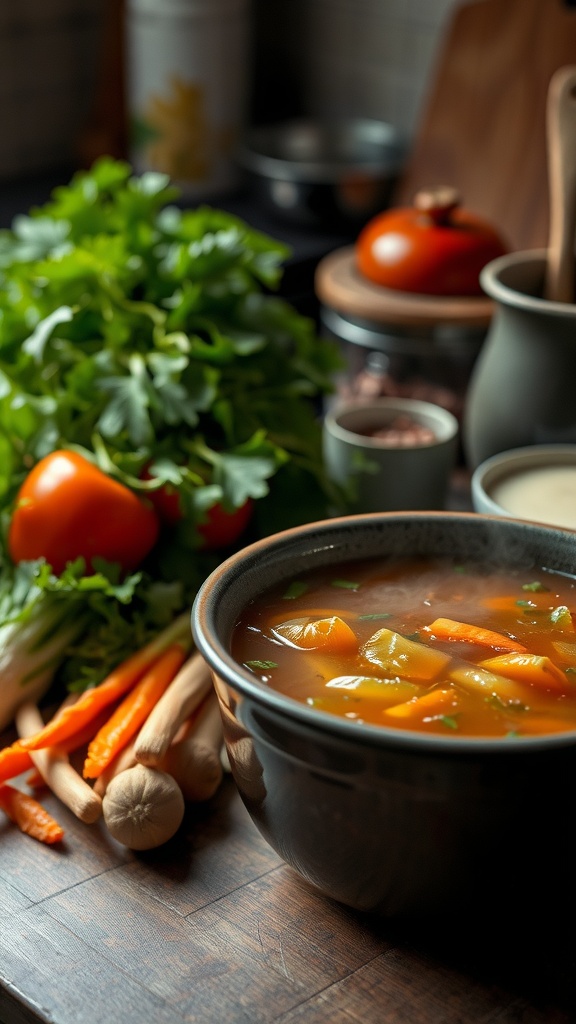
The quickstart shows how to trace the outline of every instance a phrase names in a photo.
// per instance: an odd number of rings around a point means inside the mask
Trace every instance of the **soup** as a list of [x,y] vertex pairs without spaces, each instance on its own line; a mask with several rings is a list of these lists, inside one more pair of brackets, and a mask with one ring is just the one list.
[[445,736],[524,737],[576,729],[576,578],[558,573],[493,569],[435,558],[411,560],[388,558],[315,570],[269,592],[249,604],[238,621],[232,639],[232,655],[267,685],[307,705],[354,721]]

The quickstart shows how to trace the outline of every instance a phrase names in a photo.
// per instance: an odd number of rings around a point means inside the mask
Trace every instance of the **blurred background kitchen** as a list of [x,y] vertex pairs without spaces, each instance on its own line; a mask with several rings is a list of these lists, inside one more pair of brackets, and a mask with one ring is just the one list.
[[[387,120],[409,135],[414,131],[440,35],[454,0],[253,0],[245,5],[250,38],[247,120],[255,124],[301,114],[325,116],[352,115]],[[0,5],[0,174],[3,182],[70,166],[93,149],[119,145],[119,123],[113,119],[121,81],[123,3],[119,0],[20,0]]]
[[[232,66],[221,47],[233,44],[205,35],[197,45],[216,56],[212,72],[225,78],[220,102],[234,104],[237,134],[234,144],[252,127],[297,117],[340,118],[372,118],[391,124],[408,146],[417,126],[431,72],[453,0],[139,0],[17,0],[0,5],[0,226],[9,226],[14,215],[46,200],[53,186],[66,182],[75,168],[89,166],[102,152],[139,162],[133,144],[134,99],[134,79],[155,72],[146,65],[150,34],[164,32],[164,60],[169,31],[175,33],[175,62],[185,59],[187,31],[194,59],[194,32],[236,37],[236,58],[243,66]],[[320,256],[355,237],[357,225],[318,224],[313,227],[287,221],[275,222],[244,189],[245,176],[233,190],[216,177],[214,188],[201,190],[197,195],[237,213],[291,245],[293,253],[283,290],[307,312],[313,309],[312,270]],[[191,188],[190,203],[198,198]]]
[[[384,123],[398,141],[400,157],[393,168],[392,187],[380,206],[410,204],[420,187],[455,187],[464,205],[499,229],[510,250],[527,250],[547,245],[549,214],[545,102],[551,77],[560,66],[576,64],[576,0],[208,0],[11,0],[0,5],[0,226],[9,226],[14,216],[46,201],[55,185],[66,183],[74,170],[88,166],[100,155],[129,158],[137,173],[149,167],[167,172],[183,187],[183,202],[193,205],[206,201],[238,215],[291,247],[280,292],[302,312],[311,315],[343,344],[353,388],[368,375],[370,389],[406,382],[410,393],[448,406],[460,417],[470,376],[492,316],[492,304],[484,296],[463,306],[460,299],[432,307],[411,301],[401,309],[350,276],[351,248],[372,212],[357,206],[359,181],[346,181],[346,196],[357,216],[295,217],[293,182],[281,181],[274,209],[239,154],[248,137],[270,125],[311,117],[321,124],[353,118]],[[334,252],[342,262],[325,264]]]

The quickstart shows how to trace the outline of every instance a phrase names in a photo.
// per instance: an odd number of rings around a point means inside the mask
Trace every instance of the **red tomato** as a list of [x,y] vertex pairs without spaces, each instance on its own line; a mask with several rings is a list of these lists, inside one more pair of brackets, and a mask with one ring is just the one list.
[[[181,520],[183,515],[180,503],[180,499],[178,491],[172,484],[166,483],[161,487],[153,491],[148,492],[147,497],[162,522],[168,525],[175,525]],[[145,466],[140,475],[141,480],[150,480],[154,479]]]
[[159,530],[158,518],[153,508],[125,486],[107,475],[80,455],[72,451],[59,450],[52,453],[36,464],[20,488],[8,532],[8,550],[15,563],[44,557],[59,576],[68,562],[82,556],[89,567],[96,556],[120,564],[124,570],[131,570],[139,565],[155,544]]
[[[197,526],[202,542],[202,547],[211,550],[227,547],[235,542],[245,530],[252,516],[254,505],[253,499],[248,498],[243,505],[231,512],[226,511],[218,501],[207,510],[205,521]],[[149,498],[162,522],[170,526],[176,525],[183,517],[179,494],[176,488],[168,483],[149,493]],[[153,479],[146,466],[141,473],[141,479],[146,480]]]
[[198,525],[198,530],[203,540],[203,547],[212,550],[227,547],[234,543],[241,535],[247,527],[252,516],[254,504],[253,500],[249,498],[240,507],[231,512],[227,512],[219,502],[214,505],[207,511],[207,521]]
[[368,222],[358,237],[355,250],[357,266],[363,276],[381,286],[398,291],[447,296],[470,296],[483,294],[478,274],[489,261],[506,253],[506,247],[497,232],[484,220],[459,206],[454,190],[447,189],[436,192],[421,193],[415,198],[415,207],[392,209],[376,216]]

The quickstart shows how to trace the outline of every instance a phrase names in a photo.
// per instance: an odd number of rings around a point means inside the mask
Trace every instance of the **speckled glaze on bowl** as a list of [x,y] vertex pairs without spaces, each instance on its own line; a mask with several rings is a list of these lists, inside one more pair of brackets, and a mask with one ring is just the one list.
[[375,558],[389,553],[455,555],[492,563],[576,572],[576,536],[571,532],[470,513],[416,512],[351,516],[295,528],[251,545],[225,561],[203,584],[193,608],[193,630],[196,642],[211,668],[222,713],[227,749],[234,778],[254,822],[277,853],[321,892],[352,907],[397,918],[494,912],[504,917],[567,903],[575,888],[573,832],[576,747],[576,733],[510,741],[427,736],[362,725],[318,711],[271,690],[233,660],[229,652],[230,635],[240,610],[264,589],[309,568],[362,557]]

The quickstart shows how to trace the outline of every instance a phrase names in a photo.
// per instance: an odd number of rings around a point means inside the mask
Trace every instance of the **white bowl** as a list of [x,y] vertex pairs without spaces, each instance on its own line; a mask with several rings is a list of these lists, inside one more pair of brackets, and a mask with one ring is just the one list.
[[576,530],[576,444],[536,445],[504,451],[487,459],[476,468],[471,478],[471,494],[474,511],[481,513],[515,518],[570,529]]

